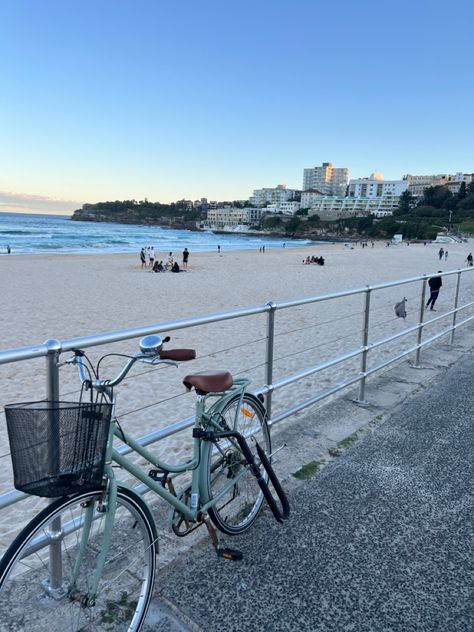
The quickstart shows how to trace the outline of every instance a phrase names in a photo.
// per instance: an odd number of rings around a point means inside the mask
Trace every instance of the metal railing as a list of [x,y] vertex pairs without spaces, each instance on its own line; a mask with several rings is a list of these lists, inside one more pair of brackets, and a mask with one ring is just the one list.
[[[48,340],[43,344],[0,352],[0,365],[43,357],[46,359],[46,400],[53,401],[60,399],[59,363],[61,354],[79,348],[83,349],[141,337],[153,333],[168,332],[261,314],[267,314],[264,383],[257,391],[265,395],[268,417],[271,424],[275,424],[316,403],[358,383],[359,387],[357,402],[366,403],[366,379],[408,356],[414,356],[413,366],[419,367],[423,347],[449,335],[449,342],[453,344],[456,330],[474,320],[474,314],[469,314],[462,320],[458,320],[458,314],[474,306],[474,300],[467,300],[460,304],[461,276],[474,272],[474,268],[469,267],[436,275],[443,277],[455,276],[456,282],[452,307],[438,316],[425,321],[425,306],[428,275],[424,275],[317,296],[276,303],[271,301],[263,305],[174,321],[163,322],[144,327],[110,332],[62,341]],[[361,294],[363,301],[361,332],[361,345],[321,362],[274,380],[274,361],[276,312],[308,305],[328,302]],[[412,326],[370,342],[369,336],[370,332],[371,300],[376,292],[415,283],[422,285],[418,297],[420,302],[418,322]],[[315,374],[359,357],[360,361],[359,370],[354,374],[345,376],[343,380],[273,415],[272,397],[273,393]],[[416,335],[416,343],[373,366],[368,366],[372,351],[411,334]],[[187,417],[164,428],[148,434],[139,439],[139,443],[144,446],[160,441],[190,427],[195,417]],[[0,510],[26,498],[26,494],[12,490],[0,495]],[[449,318],[449,324],[430,336],[424,336],[424,329]],[[118,449],[123,455],[131,452],[129,446],[123,445]]]

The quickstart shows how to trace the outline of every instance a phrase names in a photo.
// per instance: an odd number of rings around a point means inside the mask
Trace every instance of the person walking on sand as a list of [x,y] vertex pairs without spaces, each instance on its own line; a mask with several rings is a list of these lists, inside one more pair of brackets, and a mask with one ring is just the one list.
[[141,269],[146,268],[146,255],[145,250],[143,247],[140,252]]
[[[430,278],[428,282],[430,289],[430,297],[426,305],[427,309],[431,304],[430,310],[435,311],[434,306],[439,294],[439,291],[442,285],[442,278],[439,276],[435,276]],[[438,274],[442,272],[441,269]]]
[[186,246],[182,254],[183,269],[187,269],[188,265],[189,252],[187,248]]
[[439,257],[439,260],[442,260],[444,253],[444,249],[441,247],[438,253]]
[[10,254],[11,253],[11,249],[10,245],[7,245],[6,250],[7,248],[7,254]]
[[467,260],[468,266],[473,266],[473,257],[472,253],[469,253],[467,257]]
[[218,254],[220,253],[220,245],[217,246]]
[[444,254],[445,262],[448,258],[448,251],[446,250]]

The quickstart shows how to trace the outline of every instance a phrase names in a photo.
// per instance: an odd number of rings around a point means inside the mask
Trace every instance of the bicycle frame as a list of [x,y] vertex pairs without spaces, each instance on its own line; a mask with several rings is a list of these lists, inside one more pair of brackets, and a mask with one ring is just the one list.
[[[191,460],[180,464],[168,464],[154,456],[145,448],[136,442],[130,435],[115,427],[114,434],[141,456],[158,469],[165,473],[176,474],[192,471],[191,488],[191,506],[184,503],[171,493],[160,483],[151,479],[149,475],[113,448],[108,456],[125,470],[141,481],[144,485],[164,499],[172,506],[192,521],[196,521],[199,513],[204,512],[217,503],[220,497],[229,491],[246,471],[244,467],[238,477],[233,479],[223,489],[218,496],[211,500],[205,498],[201,504],[201,493],[205,488],[204,478],[206,471],[201,465],[209,444],[200,438],[193,438],[193,456]],[[223,393],[215,393],[197,396],[195,422],[193,428],[210,425],[218,429],[218,422],[222,410],[236,394],[240,394],[240,401],[236,411],[237,416],[244,396],[246,387],[250,384],[250,380],[243,378],[235,380],[232,389]],[[206,402],[211,398],[217,399],[206,412]]]
[[[130,436],[119,429],[115,421],[111,425],[106,453],[105,475],[107,482],[103,500],[106,510],[103,540],[88,598],[93,601],[95,597],[107,554],[114,525],[118,484],[112,468],[112,460],[163,499],[172,507],[192,522],[196,522],[200,515],[218,503],[221,497],[225,495],[247,471],[249,466],[245,467],[223,487],[217,495],[211,499],[206,497],[205,491],[207,487],[205,477],[208,471],[201,465],[206,463],[207,451],[212,448],[210,442],[197,437],[193,437],[193,455],[191,460],[180,464],[168,464],[153,455]],[[167,475],[192,471],[190,505],[185,503],[165,488],[164,483],[157,482],[130,460],[113,448],[113,440],[114,436],[119,438],[147,461]],[[238,393],[240,400],[235,412],[236,419],[242,403],[246,388],[250,383],[250,379],[243,378],[234,380],[234,385],[229,391],[197,396],[196,411],[194,428],[211,425],[218,429],[222,410]],[[93,507],[86,509],[85,524],[71,582],[73,588],[79,570],[93,519]],[[208,399],[217,399],[206,409]],[[109,394],[115,407],[112,389]]]

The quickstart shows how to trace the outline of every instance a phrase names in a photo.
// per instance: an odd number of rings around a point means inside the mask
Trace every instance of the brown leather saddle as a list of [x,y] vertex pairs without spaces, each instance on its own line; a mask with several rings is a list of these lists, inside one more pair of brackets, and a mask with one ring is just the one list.
[[228,371],[215,372],[207,371],[185,376],[183,382],[187,390],[191,390],[194,387],[199,394],[206,394],[214,392],[222,392],[230,389],[233,385],[233,379],[232,374]]

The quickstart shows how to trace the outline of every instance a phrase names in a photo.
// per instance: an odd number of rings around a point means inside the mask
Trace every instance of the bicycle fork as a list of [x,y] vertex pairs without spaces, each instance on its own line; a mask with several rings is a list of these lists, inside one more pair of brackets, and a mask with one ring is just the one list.
[[99,508],[100,512],[105,514],[105,518],[104,531],[101,544],[100,551],[97,557],[95,571],[91,582],[86,593],[80,593],[75,587],[77,579],[90,535],[92,525],[95,518],[94,515],[95,508],[92,502],[85,508],[84,524],[81,535],[81,541],[75,562],[71,580],[69,596],[72,600],[80,602],[83,607],[91,607],[95,605],[95,600],[97,593],[99,582],[101,578],[109,548],[115,517],[117,502],[117,484],[115,479],[112,477],[108,479],[107,489],[104,493],[105,501],[101,503]]

